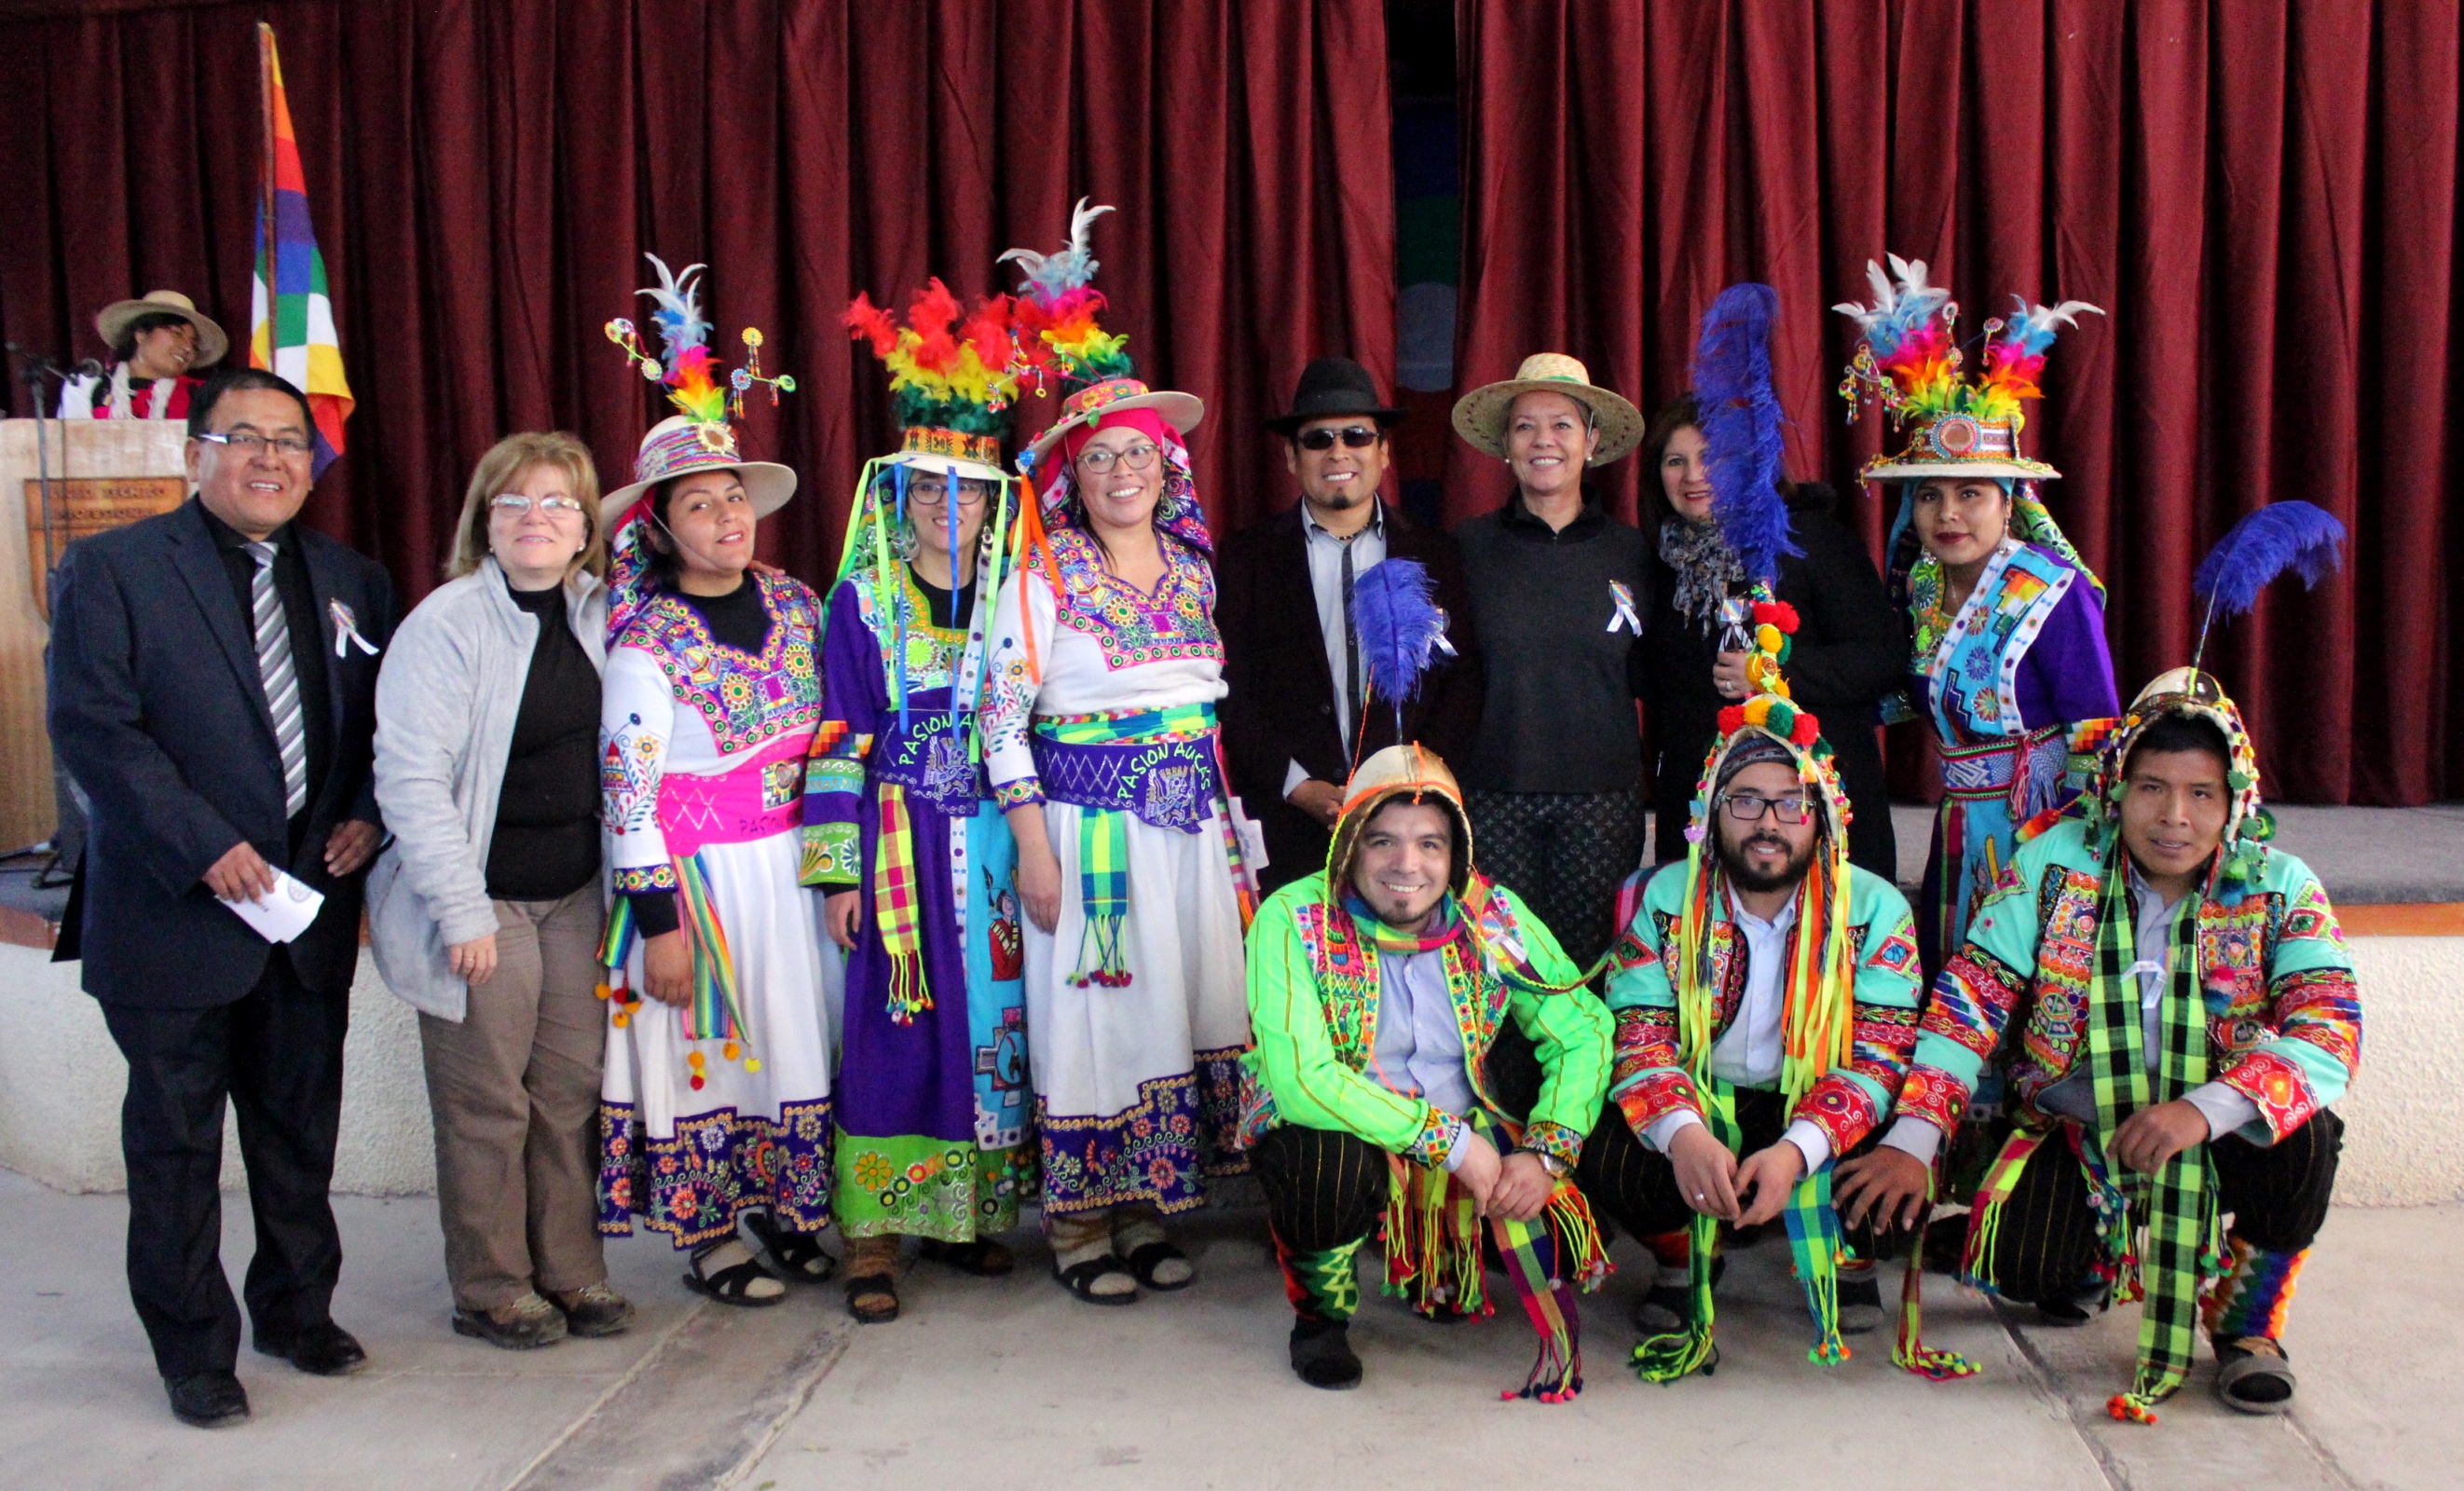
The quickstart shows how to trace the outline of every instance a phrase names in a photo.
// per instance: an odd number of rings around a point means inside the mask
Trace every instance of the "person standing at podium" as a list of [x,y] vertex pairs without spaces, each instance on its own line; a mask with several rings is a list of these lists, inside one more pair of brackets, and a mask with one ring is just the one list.
[[220,361],[229,348],[227,336],[217,323],[198,312],[189,296],[173,290],[155,290],[139,298],[117,301],[97,314],[96,328],[110,350],[111,362],[99,371],[79,373],[65,382],[56,416],[63,419],[105,418],[187,419],[203,372]]
[[[342,1258],[329,1195],[341,1105],[342,1053],[361,917],[361,876],[382,836],[371,774],[374,684],[393,616],[389,578],[378,563],[295,521],[310,492],[314,428],[301,391],[271,372],[238,368],[201,387],[192,402],[186,459],[194,498],[174,511],[73,543],[55,581],[47,720],[56,756],[92,800],[91,841],[63,937],[130,1068],[121,1129],[129,1195],[128,1280],[176,1417],[205,1428],[246,1418],[248,1398],[234,1371],[242,1318],[220,1264],[223,1112],[235,1107],[256,1238],[245,1289],[256,1349],[320,1376],[357,1371],[365,1353],[328,1311]],[[281,893],[295,881],[324,897],[310,925],[285,944],[262,936],[231,903]]]

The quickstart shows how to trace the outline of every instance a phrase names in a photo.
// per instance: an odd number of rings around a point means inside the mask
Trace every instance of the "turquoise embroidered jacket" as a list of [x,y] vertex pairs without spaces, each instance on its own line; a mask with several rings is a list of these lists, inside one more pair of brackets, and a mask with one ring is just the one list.
[[[1947,961],[1927,1000],[1914,1064],[1898,1107],[1949,1133],[1965,1108],[1980,1069],[2015,1017],[2023,1034],[2010,1071],[2022,1120],[2041,1129],[2055,1120],[2034,1106],[2036,1095],[2069,1073],[2085,1049],[2100,922],[2099,899],[2107,866],[2090,844],[2087,823],[2072,820],[2022,845],[1975,914],[1965,948]],[[2207,1010],[2211,1074],[2254,1102],[2260,1117],[2241,1133],[2260,1143],[2280,1139],[2341,1096],[2358,1061],[2362,1024],[2357,982],[2330,903],[2315,875],[2293,855],[2264,847],[2255,881],[2212,882],[2197,905],[2197,982]]]
[[[1243,1057],[1243,1140],[1282,1122],[1347,1132],[1429,1166],[1444,1161],[1457,1120],[1419,1098],[1400,1095],[1363,1074],[1375,1046],[1381,990],[1378,951],[1347,910],[1327,903],[1325,871],[1283,887],[1260,910],[1247,942],[1247,985],[1254,1047]],[[1447,977],[1472,1088],[1490,1114],[1507,1118],[1488,1090],[1484,1063],[1505,1020],[1510,1016],[1536,1046],[1545,1077],[1520,1144],[1572,1167],[1599,1110],[1608,1068],[1610,1022],[1602,1004],[1586,990],[1547,994],[1535,985],[1571,985],[1581,976],[1547,929],[1512,893],[1475,875],[1467,899],[1482,903],[1480,912],[1465,912],[1485,954],[1470,956],[1465,938],[1444,951]]]

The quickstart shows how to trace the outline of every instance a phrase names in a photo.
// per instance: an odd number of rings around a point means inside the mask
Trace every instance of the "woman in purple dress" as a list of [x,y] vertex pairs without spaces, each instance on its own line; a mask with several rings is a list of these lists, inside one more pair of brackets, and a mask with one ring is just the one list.
[[890,362],[904,449],[868,467],[825,628],[824,717],[807,775],[805,883],[825,888],[825,926],[848,954],[838,1113],[836,1218],[847,1242],[847,1307],[864,1324],[896,1318],[895,1266],[902,1236],[922,1239],[924,1254],[973,1275],[1006,1275],[1014,1261],[993,1235],[1016,1226],[1021,1185],[1031,1180],[1021,934],[1010,829],[992,802],[974,727],[985,629],[1001,576],[1001,537],[1016,498],[1001,470],[1001,436],[1015,389],[1006,308],[985,305],[957,328],[958,304],[934,280],[901,328],[862,300],[849,321]]

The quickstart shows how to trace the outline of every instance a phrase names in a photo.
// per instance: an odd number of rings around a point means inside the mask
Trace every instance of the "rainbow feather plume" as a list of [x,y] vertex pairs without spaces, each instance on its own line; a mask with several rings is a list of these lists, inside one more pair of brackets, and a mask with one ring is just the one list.
[[1990,328],[1984,353],[1985,369],[1977,379],[1968,411],[1980,419],[2022,421],[2021,401],[2043,397],[2038,380],[2059,326],[2076,326],[2078,314],[2103,314],[2101,309],[2085,301],[2066,300],[2054,306],[2031,305],[2023,298],[2014,296],[2015,315],[1995,333]]
[[1858,321],[1865,355],[1882,386],[1885,407],[1919,414],[1950,412],[1960,386],[1958,376],[1960,356],[1949,335],[1949,319],[1957,313],[1947,289],[1928,284],[1926,263],[1888,253],[1889,272],[1869,260],[1868,276],[1876,299],[1870,307],[1851,300],[1833,307]]
[[1695,356],[1694,389],[1707,449],[1713,518],[1750,579],[1775,583],[1780,556],[1803,553],[1793,541],[1783,491],[1784,417],[1772,384],[1770,342],[1778,305],[1776,291],[1766,285],[1747,282],[1725,289],[1705,315]]
[[1017,397],[1023,350],[1012,314],[1013,302],[1004,295],[982,298],[970,313],[936,276],[911,300],[905,326],[860,293],[842,318],[852,339],[869,342],[890,370],[895,416],[902,428],[935,428],[997,437],[1006,432],[1005,409]]
[[1017,247],[1000,255],[1000,262],[1017,261],[1025,275],[1019,287],[1013,317],[1028,346],[1026,360],[1037,368],[1051,367],[1068,382],[1083,384],[1133,375],[1133,365],[1126,350],[1127,337],[1104,332],[1097,318],[1107,302],[1091,282],[1099,264],[1091,255],[1091,227],[1094,219],[1114,208],[1080,199],[1073,211],[1069,241],[1062,250],[1048,254]]
[[712,326],[700,314],[698,276],[706,267],[695,263],[675,274],[657,255],[645,252],[660,276],[660,285],[640,289],[637,294],[650,297],[657,307],[650,319],[661,342],[661,359],[671,401],[686,416],[701,423],[723,423],[727,413],[727,396],[716,380],[713,356],[707,340]]
[[1441,650],[1451,656],[1454,648],[1445,640],[1446,613],[1435,603],[1435,583],[1424,563],[1412,559],[1389,558],[1357,576],[1353,588],[1353,618],[1371,691],[1392,702],[1399,738],[1404,706],[1419,696],[1425,674]]

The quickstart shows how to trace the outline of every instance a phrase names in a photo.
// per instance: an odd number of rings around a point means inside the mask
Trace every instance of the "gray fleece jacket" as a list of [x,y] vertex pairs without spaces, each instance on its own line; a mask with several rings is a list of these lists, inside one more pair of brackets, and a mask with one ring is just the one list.
[[[397,996],[423,1012],[459,1022],[467,1014],[468,985],[451,973],[446,949],[497,930],[484,871],[516,721],[538,635],[537,621],[514,603],[499,565],[490,557],[475,573],[451,581],[431,593],[396,627],[376,688],[374,789],[392,839],[366,881],[370,945],[382,977]],[[607,601],[603,584],[583,572],[567,585],[567,617],[592,663],[605,669]]]

